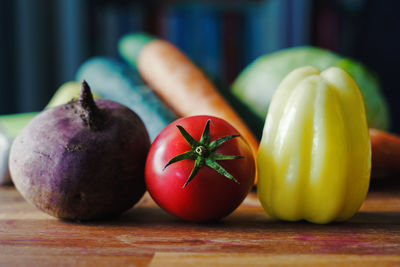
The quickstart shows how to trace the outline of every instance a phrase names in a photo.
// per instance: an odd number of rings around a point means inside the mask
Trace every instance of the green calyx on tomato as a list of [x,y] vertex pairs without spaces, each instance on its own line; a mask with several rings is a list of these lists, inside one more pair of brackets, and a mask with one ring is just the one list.
[[218,165],[217,160],[231,160],[243,158],[243,156],[239,155],[223,155],[214,151],[217,149],[217,148],[227,141],[240,136],[241,135],[233,135],[225,136],[219,139],[210,142],[210,125],[211,119],[207,120],[207,121],[201,137],[199,141],[195,140],[182,126],[178,125],[177,126],[182,136],[190,146],[191,150],[178,155],[169,160],[164,169],[170,165],[179,161],[187,159],[191,159],[195,160],[195,164],[187,180],[183,186],[183,188],[193,179],[201,168],[205,165],[211,168],[222,175],[229,179],[235,181],[233,182],[239,183],[238,180],[227,171],[219,164]]

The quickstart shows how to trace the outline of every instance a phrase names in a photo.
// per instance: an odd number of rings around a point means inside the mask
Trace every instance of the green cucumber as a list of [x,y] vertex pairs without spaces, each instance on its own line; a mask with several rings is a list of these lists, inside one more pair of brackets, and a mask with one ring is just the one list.
[[137,59],[139,55],[142,48],[148,43],[156,38],[150,35],[143,33],[132,33],[124,36],[119,40],[118,46],[118,50],[120,55],[130,66],[136,70],[137,70]]
[[24,128],[34,116],[35,116],[40,112],[31,112],[27,113],[21,113],[17,114],[1,115],[0,118],[0,124],[3,132],[10,138],[15,138],[22,128]]
[[162,129],[177,118],[176,114],[163,103],[153,91],[143,82],[138,73],[126,64],[116,60],[104,57],[97,57],[87,60],[79,69],[76,76],[77,81],[86,80],[93,90],[102,98],[118,102],[130,108],[138,114],[145,124],[150,136],[151,140],[154,140],[156,136],[160,133]]

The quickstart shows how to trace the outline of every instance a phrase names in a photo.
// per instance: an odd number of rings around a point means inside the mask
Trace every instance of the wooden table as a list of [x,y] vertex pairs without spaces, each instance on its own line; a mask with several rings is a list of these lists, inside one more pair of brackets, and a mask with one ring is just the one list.
[[175,266],[179,264],[187,266],[263,266],[268,264],[280,266],[296,264],[305,266],[316,265],[357,265],[364,266],[367,262],[371,265],[400,265],[400,189],[392,188],[370,192],[360,212],[347,222],[324,225],[316,225],[305,222],[291,223],[273,220],[267,216],[258,202],[255,194],[251,194],[235,212],[220,222],[212,224],[198,224],[183,222],[165,213],[146,195],[137,206],[115,220],[86,223],[76,223],[55,219],[41,212],[23,200],[17,191],[12,187],[0,187],[0,266],[63,266],[67,265],[126,266]]

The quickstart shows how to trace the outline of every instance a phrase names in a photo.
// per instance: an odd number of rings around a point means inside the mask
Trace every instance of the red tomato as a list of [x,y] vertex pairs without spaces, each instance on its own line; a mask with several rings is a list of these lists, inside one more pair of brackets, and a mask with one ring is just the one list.
[[[249,192],[253,184],[255,175],[255,161],[250,148],[241,136],[230,139],[216,148],[214,152],[223,155],[239,155],[244,158],[215,161],[237,180],[237,182],[219,173],[207,165],[202,166],[192,180],[185,185],[195,165],[195,159],[185,159],[171,164],[164,168],[170,160],[178,155],[188,151],[196,151],[197,146],[192,148],[176,126],[181,125],[195,140],[200,141],[207,121],[210,120],[209,126],[210,142],[228,136],[240,134],[228,123],[222,119],[210,116],[195,116],[179,119],[170,124],[160,133],[151,146],[147,159],[145,170],[145,176],[147,188],[150,194],[160,207],[172,214],[185,220],[197,222],[213,221],[228,215],[237,208]],[[206,160],[215,156],[206,145],[207,153],[203,153],[201,158]],[[197,158],[201,155],[197,153]]]

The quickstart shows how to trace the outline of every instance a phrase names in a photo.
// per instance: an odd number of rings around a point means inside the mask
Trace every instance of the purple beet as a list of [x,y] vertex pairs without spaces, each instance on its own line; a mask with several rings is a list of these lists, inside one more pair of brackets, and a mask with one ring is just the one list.
[[108,100],[100,99],[94,101],[88,85],[84,80],[79,100],[64,105],[43,111],[32,120],[20,133],[14,140],[10,154],[10,170],[13,182],[23,197],[45,212],[58,218],[82,220],[98,219],[117,215],[132,207],[143,195],[145,191],[144,172],[145,161],[150,145],[149,136],[142,121],[133,111],[122,105]]

